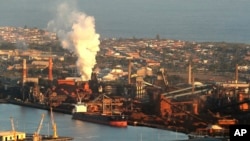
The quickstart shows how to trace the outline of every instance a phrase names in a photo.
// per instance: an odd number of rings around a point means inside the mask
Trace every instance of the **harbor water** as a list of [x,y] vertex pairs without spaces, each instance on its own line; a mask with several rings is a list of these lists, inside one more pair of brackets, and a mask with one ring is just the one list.
[[[133,126],[129,126],[126,128],[120,128],[103,125],[86,122],[71,119],[71,115],[59,113],[54,112],[54,119],[57,125],[58,135],[61,136],[66,136],[73,137],[75,141],[172,141],[188,139],[188,136],[182,133],[175,132],[171,131],[145,127]],[[28,133],[34,133],[37,129],[43,113],[45,116],[41,130],[41,134],[48,135],[52,135],[53,131],[52,132],[50,113],[49,111],[32,108],[19,106],[10,104],[0,104],[0,131],[11,130],[12,128],[10,120],[11,116],[14,120],[14,124],[16,131],[22,131]]]

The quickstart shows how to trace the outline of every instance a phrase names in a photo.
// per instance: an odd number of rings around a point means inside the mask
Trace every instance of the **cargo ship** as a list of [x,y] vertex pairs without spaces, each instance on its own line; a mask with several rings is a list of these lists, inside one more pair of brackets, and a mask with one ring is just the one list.
[[128,123],[128,121],[127,123],[128,118],[126,115],[120,114],[115,114],[100,112],[88,112],[87,107],[88,107],[87,103],[78,103],[74,105],[76,106],[75,107],[72,112],[72,119],[80,120],[90,122],[101,124],[108,125],[115,127],[127,127]]

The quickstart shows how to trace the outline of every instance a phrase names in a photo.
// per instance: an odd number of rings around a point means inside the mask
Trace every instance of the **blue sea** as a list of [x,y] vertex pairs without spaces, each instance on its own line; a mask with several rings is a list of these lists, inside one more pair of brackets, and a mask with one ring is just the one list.
[[[96,31],[100,34],[101,38],[111,37],[118,38],[155,38],[157,34],[162,38],[176,39],[192,41],[219,41],[245,43],[250,43],[250,20],[249,16],[250,10],[250,0],[68,0],[67,3],[74,5],[80,11],[95,18],[96,26]],[[0,0],[0,26],[21,26],[36,27],[46,29],[48,22],[54,19],[56,14],[57,8],[64,0]]]

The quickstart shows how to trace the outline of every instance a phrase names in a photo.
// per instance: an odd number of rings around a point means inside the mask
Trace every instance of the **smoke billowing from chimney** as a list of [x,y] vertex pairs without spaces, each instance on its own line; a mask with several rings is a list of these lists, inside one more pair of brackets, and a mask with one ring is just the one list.
[[91,76],[92,70],[94,66],[96,63],[96,55],[99,50],[99,45],[100,43],[99,38],[99,34],[96,33],[95,28],[95,21],[94,17],[90,16],[78,11],[74,6],[74,4],[70,3],[63,3],[58,6],[56,18],[48,23],[48,30],[50,30],[57,33],[58,36],[61,41],[63,48],[67,49],[72,52],[73,52],[77,55],[78,59],[76,63],[78,70],[82,77],[82,80],[89,80]]

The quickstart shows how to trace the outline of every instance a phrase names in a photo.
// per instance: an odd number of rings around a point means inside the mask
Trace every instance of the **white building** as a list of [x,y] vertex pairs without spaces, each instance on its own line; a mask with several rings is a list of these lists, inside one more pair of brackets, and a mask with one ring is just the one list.
[[0,141],[11,141],[15,139],[16,136],[16,140],[24,140],[26,137],[26,133],[24,132],[10,131],[1,131],[0,134]]

